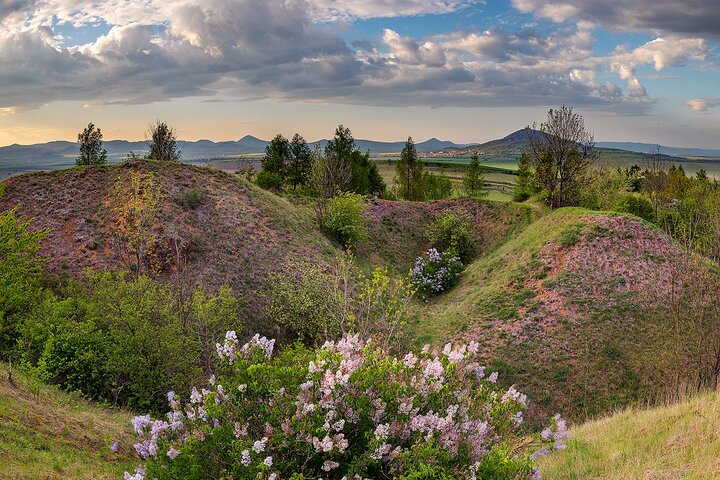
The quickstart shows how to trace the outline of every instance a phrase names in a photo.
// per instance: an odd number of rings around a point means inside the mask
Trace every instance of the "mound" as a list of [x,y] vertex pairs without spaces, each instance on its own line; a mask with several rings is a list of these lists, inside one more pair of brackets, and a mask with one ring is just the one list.
[[575,419],[606,412],[640,399],[650,398],[664,389],[670,378],[689,366],[690,355],[678,349],[675,340],[692,343],[691,332],[682,332],[683,338],[671,336],[677,329],[675,319],[687,316],[696,305],[689,304],[684,294],[697,284],[710,285],[709,277],[718,278],[700,259],[689,258],[665,236],[636,218],[598,214],[578,209],[561,209],[539,220],[498,249],[469,266],[458,288],[435,301],[421,316],[418,341],[439,343],[448,338],[479,341],[484,347],[490,367],[530,396],[534,409],[529,413],[545,415],[558,412]]
[[[127,268],[118,252],[110,221],[109,204],[113,201],[114,187],[118,178],[127,178],[132,171],[152,175],[154,183],[159,187],[162,199],[152,227],[156,237],[153,247],[156,268],[161,277],[172,278],[179,271],[190,286],[213,290],[227,283],[244,305],[250,318],[260,313],[262,303],[257,293],[264,290],[269,272],[281,265],[285,258],[300,258],[321,265],[332,259],[337,248],[317,230],[310,209],[296,206],[241,179],[218,170],[177,163],[141,161],[121,165],[74,169],[26,175],[7,179],[5,194],[0,201],[2,210],[20,204],[20,212],[33,219],[32,228],[52,228],[52,232],[42,243],[41,255],[47,258],[47,270],[54,274],[81,277],[86,268],[103,269]],[[177,258],[175,248],[179,244],[181,252]]]
[[615,415],[581,425],[571,430],[566,450],[545,458],[541,465],[541,472],[544,478],[563,480],[605,479],[610,480],[645,479],[698,479],[720,479],[720,438],[717,433],[720,422],[720,392],[713,392],[670,406],[645,410],[629,409]]
[[430,247],[424,233],[438,215],[447,212],[465,216],[469,219],[478,254],[481,254],[497,246],[510,235],[519,231],[531,221],[533,210],[528,206],[508,203],[477,201],[466,199],[454,199],[428,202],[401,202],[381,200],[373,200],[365,212],[369,236],[368,241],[360,245],[357,250],[359,256],[369,259],[375,264],[387,265],[399,273],[407,273],[414,263],[415,259]]
[[[60,480],[101,479],[117,479],[137,461],[131,454],[134,437],[130,423],[131,416],[128,412],[107,410],[70,396],[52,387],[47,387],[0,363],[0,478],[19,480],[56,479]],[[113,440],[120,442],[118,453],[110,453],[110,445]]]

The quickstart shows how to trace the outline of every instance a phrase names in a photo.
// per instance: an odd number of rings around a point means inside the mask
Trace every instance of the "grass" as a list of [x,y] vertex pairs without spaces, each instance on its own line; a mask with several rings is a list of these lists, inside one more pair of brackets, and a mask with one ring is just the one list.
[[[133,438],[130,423],[131,414],[127,411],[106,409],[62,392],[56,388],[43,385],[38,381],[4,364],[0,364],[0,478],[19,480],[61,480],[120,479],[125,470],[131,470],[138,461],[130,455]],[[118,454],[110,453],[109,446],[112,440],[117,440],[121,446]]]
[[545,458],[541,465],[541,472],[544,478],[559,480],[603,479],[607,480],[656,479],[670,480],[675,479],[720,479],[720,392],[715,391],[674,405],[649,409],[631,408],[614,415],[580,425],[572,430],[566,451]]

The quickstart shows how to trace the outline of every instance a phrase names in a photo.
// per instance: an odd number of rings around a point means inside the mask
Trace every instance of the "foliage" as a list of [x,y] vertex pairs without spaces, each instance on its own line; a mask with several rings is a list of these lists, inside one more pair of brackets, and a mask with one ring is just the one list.
[[164,122],[158,121],[149,126],[149,134],[150,138],[148,159],[163,161],[179,161],[181,154],[179,146],[176,137],[176,133],[174,128],[170,127]]
[[324,217],[323,222],[324,227],[342,246],[349,247],[357,244],[365,239],[367,235],[363,213],[366,207],[365,201],[362,196],[354,193],[345,192],[331,199]]
[[268,190],[280,190],[283,184],[283,180],[281,176],[277,173],[265,170],[261,170],[256,176],[255,183],[262,188]]
[[150,263],[150,255],[156,239],[152,229],[156,214],[162,200],[160,190],[154,179],[152,172],[144,172],[130,170],[126,180],[121,174],[115,182],[113,195],[106,204],[111,216],[109,228],[119,248],[120,253],[125,264],[139,276],[142,272],[144,264]]
[[290,155],[285,169],[286,175],[286,182],[290,184],[294,190],[299,186],[303,186],[308,184],[310,179],[312,153],[306,141],[302,136],[295,134],[289,145]]
[[89,123],[87,127],[82,132],[78,134],[78,141],[80,153],[76,161],[76,165],[100,165],[107,163],[107,151],[102,148],[102,134],[100,129],[95,127],[94,123]]
[[487,196],[489,194],[485,189],[485,184],[479,161],[479,157],[476,153],[471,156],[471,161],[465,169],[463,183],[465,195],[471,198],[478,198]]
[[451,251],[446,251],[441,254],[434,248],[430,248],[427,253],[427,258],[418,257],[414,267],[411,272],[413,285],[423,297],[428,297],[448,290],[458,283],[462,271],[464,267],[459,257]]
[[604,166],[594,168],[587,172],[587,181],[579,188],[578,195],[578,203],[583,207],[595,210],[612,210],[615,206],[621,200],[629,185],[629,178],[627,172],[619,168],[613,168]]
[[417,201],[425,199],[425,182],[423,172],[423,164],[418,158],[414,142],[409,136],[401,153],[400,159],[396,165],[396,169],[395,182],[398,186],[398,196],[403,199]]
[[269,294],[269,314],[282,329],[288,340],[298,339],[307,345],[319,345],[325,341],[337,339],[342,334],[359,334],[366,338],[373,338],[385,348],[394,348],[404,343],[409,312],[409,303],[414,294],[414,289],[407,279],[390,277],[387,270],[379,268],[367,275],[357,270],[351,253],[338,258],[335,269],[329,273],[314,265],[294,262],[286,265],[284,269],[274,274]]
[[[325,155],[329,162],[335,162],[346,165],[350,172],[348,186],[338,185],[337,192],[351,191],[363,195],[380,195],[384,193],[386,186],[380,174],[376,164],[372,163],[369,158],[369,152],[361,153],[356,144],[350,130],[342,125],[338,125],[333,138],[328,143],[325,149]],[[344,170],[336,167],[333,171],[341,172]]]
[[265,153],[261,161],[262,171],[268,174],[273,174],[282,180],[285,175],[286,165],[288,164],[290,155],[290,145],[288,139],[279,133],[269,142],[265,149]]
[[453,194],[453,189],[452,180],[443,173],[437,174],[427,171],[423,172],[423,184],[424,200],[438,200],[450,198]]
[[339,337],[342,311],[340,304],[333,294],[333,278],[318,266],[297,262],[286,264],[281,271],[272,274],[268,295],[269,299],[268,314],[282,329],[283,340],[299,340],[307,345],[321,345],[325,340]]
[[474,253],[474,241],[470,231],[471,226],[469,220],[466,215],[459,216],[449,212],[446,212],[439,215],[431,226],[426,230],[426,235],[433,247],[440,251],[449,251],[455,256],[459,257],[463,263],[467,263],[471,260]]
[[[527,448],[513,449],[527,399],[512,387],[505,392],[495,385],[497,373],[487,376],[478,362],[478,344],[446,346],[442,353],[407,354],[403,359],[393,357],[384,349],[357,336],[347,336],[313,351],[298,347],[285,349],[273,358],[274,341],[257,335],[242,347],[235,332],[227,332],[224,342],[217,345],[218,355],[228,363],[219,376],[210,378],[208,388],[193,388],[188,401],[173,392],[167,393],[171,410],[165,420],[154,420],[149,416],[137,416],[132,422],[139,439],[135,447],[145,462],[132,479],[260,478],[264,479],[339,478],[482,478],[486,479],[533,478],[536,474]],[[564,422],[560,419],[543,434],[544,442],[562,449],[567,433]]]
[[620,198],[613,208],[613,210],[617,212],[628,213],[635,215],[648,221],[654,221],[654,210],[651,201],[644,196],[637,194],[626,194]]
[[184,191],[180,193],[175,197],[175,201],[180,205],[188,209],[192,209],[193,210],[201,206],[205,201],[205,195],[203,191],[197,188],[193,188]]
[[522,202],[528,199],[531,195],[537,191],[534,175],[530,161],[530,157],[525,153],[523,153],[520,158],[518,164],[518,168],[516,182],[513,197],[513,201]]
[[212,356],[214,339],[229,327],[235,327],[237,304],[224,287],[216,296],[197,291],[188,302],[182,302],[170,288],[143,276],[131,282],[122,275],[105,273],[91,275],[86,285],[70,284],[59,298],[48,293],[23,323],[18,345],[25,365],[38,373],[42,379],[71,391],[78,391],[88,397],[130,407],[155,410],[162,407],[165,392],[169,389],[187,388],[203,374],[213,368]]
[[528,128],[528,137],[532,155],[531,160],[534,168],[536,181],[548,194],[549,203],[552,208],[576,204],[578,189],[583,185],[587,173],[595,158],[593,136],[585,130],[583,117],[576,113],[570,108],[563,105],[559,110],[549,109],[547,122],[541,124],[539,131]]
[[18,322],[29,311],[40,295],[38,283],[43,259],[38,256],[39,243],[51,231],[47,230],[31,230],[29,221],[17,213],[18,207],[0,213],[0,352],[7,352],[14,346],[17,335]]

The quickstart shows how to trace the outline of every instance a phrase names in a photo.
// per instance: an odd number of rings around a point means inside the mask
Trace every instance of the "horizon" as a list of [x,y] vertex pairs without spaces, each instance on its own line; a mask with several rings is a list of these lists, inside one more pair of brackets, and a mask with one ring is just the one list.
[[720,3],[713,0],[638,2],[583,0],[577,2],[528,0],[457,0],[305,1],[218,0],[213,2],[153,0],[145,2],[105,0],[86,7],[73,0],[10,2],[0,10],[0,60],[13,67],[0,73],[0,146],[27,145],[73,138],[91,121],[109,138],[133,139],[146,130],[147,122],[136,119],[163,119],[186,141],[227,141],[239,130],[260,138],[299,133],[306,138],[328,138],[340,122],[350,128],[356,138],[393,142],[406,138],[439,138],[462,144],[485,142],[545,119],[547,110],[565,104],[584,116],[587,129],[603,141],[660,144],[690,148],[720,149],[716,133],[720,127],[720,32],[710,19],[720,18]]

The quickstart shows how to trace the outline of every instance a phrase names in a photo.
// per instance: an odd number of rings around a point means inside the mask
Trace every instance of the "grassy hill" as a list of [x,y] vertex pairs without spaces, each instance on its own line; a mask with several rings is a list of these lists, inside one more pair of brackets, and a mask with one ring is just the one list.
[[[46,386],[4,364],[0,364],[0,478],[16,480],[115,480],[121,478],[124,471],[132,469],[137,461],[131,455],[134,438],[130,423],[131,415],[124,411],[106,409],[64,393],[53,387]],[[116,454],[109,451],[110,444],[114,439],[120,443],[120,451]]]
[[582,480],[601,479],[612,480],[655,479],[672,480],[676,479],[699,480],[720,479],[720,392],[715,391],[671,406],[649,409],[630,408],[615,415],[586,423],[572,429],[566,450],[545,458],[540,467],[544,478],[559,480]]
[[[261,304],[257,294],[266,285],[268,272],[280,266],[285,258],[302,258],[320,265],[326,264],[334,258],[336,247],[318,229],[311,209],[297,206],[242,179],[219,170],[183,164],[141,161],[118,165],[73,169],[24,175],[7,179],[4,197],[0,201],[0,210],[20,205],[20,212],[33,219],[32,228],[52,228],[52,232],[42,243],[41,256],[48,258],[46,269],[53,274],[81,277],[86,268],[101,269],[127,268],[122,262],[110,228],[108,203],[112,197],[116,180],[134,171],[153,175],[163,198],[152,228],[156,235],[155,255],[169,260],[161,266],[161,275],[170,279],[176,270],[173,247],[176,239],[182,246],[183,256],[187,263],[182,269],[184,282],[213,291],[226,282],[245,306],[248,316],[259,314]],[[185,199],[194,193],[200,197],[199,203],[189,205]]]
[[420,314],[416,325],[417,343],[441,343],[450,338],[466,341],[473,339],[481,343],[492,369],[500,372],[507,383],[514,383],[532,399],[531,416],[536,413],[546,415],[559,412],[577,419],[609,411],[656,393],[665,380],[663,368],[676,360],[664,334],[671,330],[666,313],[673,307],[669,303],[682,288],[677,273],[678,263],[690,262],[695,273],[709,271],[700,260],[689,259],[665,236],[636,218],[565,207],[541,218],[498,248],[469,265],[456,289],[430,303]]

